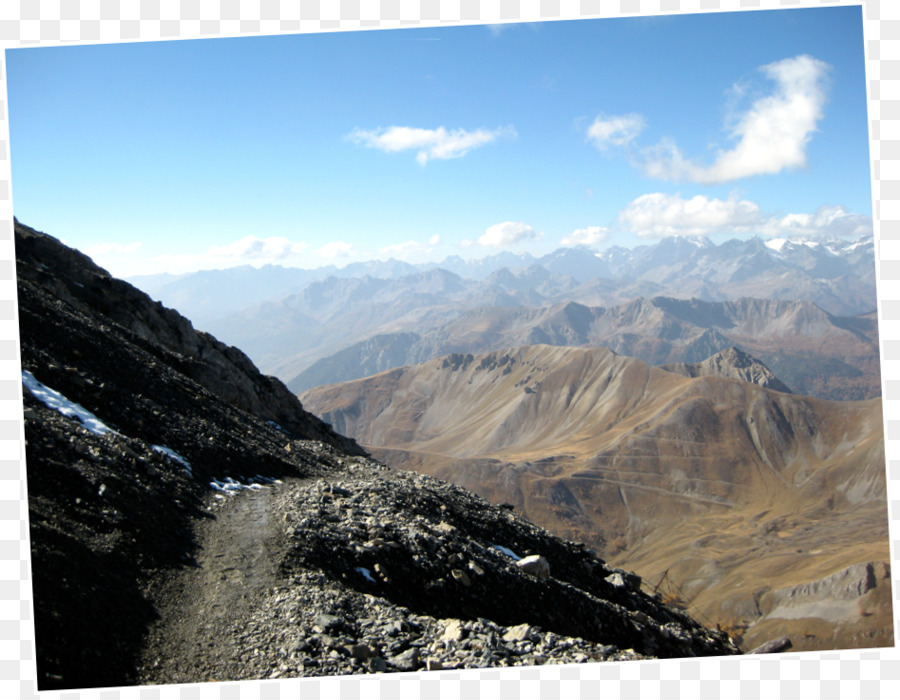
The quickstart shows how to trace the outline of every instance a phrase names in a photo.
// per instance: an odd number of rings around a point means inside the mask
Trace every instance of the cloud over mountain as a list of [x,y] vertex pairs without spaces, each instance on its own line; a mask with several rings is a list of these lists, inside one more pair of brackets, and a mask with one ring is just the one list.
[[504,247],[530,240],[539,240],[543,234],[534,230],[531,226],[523,222],[506,221],[489,227],[483,235],[477,241],[481,246]]
[[587,245],[589,246],[599,244],[608,237],[610,232],[607,228],[598,226],[591,226],[583,228],[577,229],[561,240],[561,245],[566,246]]
[[724,231],[742,231],[759,224],[761,220],[759,208],[755,203],[734,197],[724,200],[697,195],[690,199],[684,199],[678,195],[668,195],[658,192],[643,195],[635,199],[620,212],[620,219],[631,232],[643,238],[660,238],[677,235],[686,236],[705,236]]
[[641,238],[663,238],[671,236],[703,237],[722,233],[762,235],[769,238],[794,237],[821,238],[872,235],[872,217],[851,212],[839,205],[821,207],[814,213],[769,214],[762,211],[757,203],[732,195],[725,200],[698,195],[686,200],[678,194],[672,195],[656,192],[642,195],[631,202],[619,213],[619,221],[627,230]]

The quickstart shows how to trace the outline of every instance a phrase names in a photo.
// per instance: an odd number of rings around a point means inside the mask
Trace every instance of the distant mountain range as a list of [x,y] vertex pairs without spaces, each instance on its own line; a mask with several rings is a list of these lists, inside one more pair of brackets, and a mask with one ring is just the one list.
[[[468,281],[484,281],[502,269],[512,272],[522,288],[523,271],[532,268],[525,276],[536,274],[536,267],[551,275],[571,278],[562,284],[567,289],[548,291],[544,298],[577,286],[579,296],[598,295],[597,299],[571,297],[584,303],[607,304],[642,296],[666,295],[715,301],[744,296],[784,299],[808,299],[833,314],[852,315],[875,309],[873,239],[800,241],[751,239],[729,241],[718,245],[705,239],[674,237],[632,249],[613,247],[600,251],[584,246],[561,248],[542,257],[504,252],[477,260],[465,260],[456,255],[434,263],[412,264],[394,260],[353,263],[341,268],[330,266],[310,270],[269,265],[258,268],[248,266],[178,275],[163,274],[133,277],[128,280],[164,304],[182,311],[199,326],[251,305],[296,294],[312,284],[332,277],[340,279],[369,277],[382,280],[396,280],[440,268]],[[488,289],[511,279],[507,274],[488,282]]]
[[401,366],[414,364],[452,353],[476,353],[533,344],[564,346],[601,346],[655,365],[698,362],[735,345],[758,358],[795,393],[834,399],[866,399],[880,395],[878,328],[874,314],[845,318],[832,316],[810,302],[747,299],[725,302],[707,302],[659,297],[651,299],[638,299],[613,307],[590,307],[571,302],[544,307],[480,307],[462,313],[454,319],[420,333],[404,331],[376,335],[317,361],[286,383],[296,393],[316,386],[351,380]]
[[[874,320],[839,320],[873,312],[876,307],[874,250],[872,238],[810,242],[789,241],[733,240],[719,245],[703,240],[668,238],[654,245],[598,251],[583,247],[563,248],[541,258],[503,253],[472,262],[454,256],[439,263],[416,266],[394,260],[308,270],[269,267],[200,272],[180,277],[156,276],[131,280],[155,298],[189,316],[195,325],[243,349],[263,371],[274,374],[298,391],[316,384],[352,379],[341,368],[358,361],[366,368],[356,376],[434,357],[444,352],[484,350],[525,343],[600,344],[653,362],[696,362],[739,342],[712,319],[690,321],[694,326],[711,331],[687,351],[685,340],[662,337],[653,349],[646,333],[620,330],[620,336],[607,338],[594,329],[592,341],[581,340],[587,321],[583,307],[617,309],[641,299],[695,300],[696,309],[710,309],[712,304],[748,298],[810,302],[828,324],[874,326]],[[797,378],[804,373],[824,373],[792,358],[780,360],[757,346],[741,345],[764,360],[793,390],[834,398],[865,398],[880,381],[871,371],[872,351],[853,353],[849,363],[840,358],[825,373],[841,377],[836,391],[815,377]],[[517,317],[519,324],[533,323],[530,336],[510,341],[491,330],[499,318]],[[582,314],[562,322],[547,320],[561,308],[564,314]],[[433,336],[442,334],[444,328],[460,346]],[[861,333],[870,341],[876,337],[870,329]],[[458,329],[467,326],[467,341]]]
[[704,367],[669,372],[601,348],[577,348],[542,345],[479,354],[457,353],[351,382],[312,389],[299,397],[305,406],[392,466],[435,475],[471,489],[497,503],[509,502],[537,523],[569,539],[587,541],[614,562],[628,565],[649,581],[673,578],[701,615],[738,627],[748,647],[780,634],[789,634],[796,648],[815,649],[892,641],[889,589],[879,583],[849,596],[841,587],[855,576],[888,576],[887,526],[881,401],[831,402],[775,391],[727,375],[747,369],[759,377],[762,367],[738,352],[726,352]]

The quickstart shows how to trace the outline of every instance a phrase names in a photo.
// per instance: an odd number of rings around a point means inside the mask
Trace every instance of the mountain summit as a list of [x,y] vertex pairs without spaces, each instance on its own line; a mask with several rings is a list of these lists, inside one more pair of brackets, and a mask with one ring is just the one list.
[[738,653],[728,635],[707,629],[646,591],[639,577],[606,564],[583,545],[551,535],[510,510],[432,477],[390,470],[307,412],[279,381],[261,375],[239,350],[224,345],[51,237],[15,223],[38,685],[40,689],[536,664]]

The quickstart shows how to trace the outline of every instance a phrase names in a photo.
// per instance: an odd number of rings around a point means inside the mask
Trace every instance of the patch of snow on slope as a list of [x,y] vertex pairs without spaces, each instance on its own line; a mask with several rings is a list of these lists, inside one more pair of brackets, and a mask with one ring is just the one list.
[[501,545],[493,544],[491,546],[496,549],[508,556],[516,561],[521,560],[521,557],[516,554],[508,548]]
[[188,476],[192,476],[192,472],[190,463],[178,453],[170,448],[160,445],[152,445],[152,449],[162,453],[175,460],[183,465]]
[[91,432],[98,435],[110,434],[121,435],[116,431],[110,428],[92,413],[78,404],[69,400],[60,393],[42,384],[28,370],[22,370],[22,383],[31,393],[37,399],[50,408],[56,410],[66,417],[76,418]]
[[369,569],[362,567],[356,567],[356,571],[362,575],[369,581],[373,583],[376,583],[375,579],[373,578]]
[[239,481],[231,477],[227,477],[223,480],[214,479],[210,482],[210,486],[214,489],[220,492],[216,497],[223,498],[226,496],[233,496],[243,490],[257,490],[263,488],[263,484],[279,484],[283,482],[273,478],[257,475],[243,482]]

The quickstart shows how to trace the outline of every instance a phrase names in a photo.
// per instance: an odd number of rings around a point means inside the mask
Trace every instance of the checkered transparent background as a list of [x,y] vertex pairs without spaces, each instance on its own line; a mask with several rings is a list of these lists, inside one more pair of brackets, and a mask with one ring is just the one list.
[[[895,649],[794,654],[766,657],[641,662],[399,675],[386,677],[354,677],[36,693],[32,615],[13,246],[13,189],[7,116],[5,56],[0,56],[0,697],[119,700],[308,700],[378,698],[449,700],[489,697],[503,700],[591,698],[743,698],[747,700],[783,698],[900,698],[900,652]],[[125,0],[1,0],[0,5],[0,48],[61,44],[156,40],[487,22],[528,21],[631,15],[790,8],[861,4],[851,0],[473,0]],[[886,440],[894,599],[899,602],[900,500],[900,0],[863,0],[864,7],[875,228],[878,255],[880,314],[885,395]],[[900,630],[900,603],[895,602],[895,630]]]

